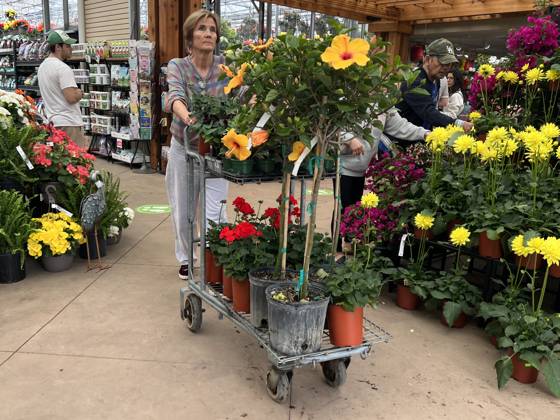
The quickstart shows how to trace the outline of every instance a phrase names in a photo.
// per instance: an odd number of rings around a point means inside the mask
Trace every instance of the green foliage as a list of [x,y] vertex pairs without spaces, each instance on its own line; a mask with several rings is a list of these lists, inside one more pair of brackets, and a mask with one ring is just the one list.
[[220,19],[220,37],[219,46],[220,50],[226,49],[235,44],[240,43],[241,39],[237,32],[231,25],[229,21],[225,19]]
[[105,186],[105,191],[106,209],[99,224],[101,230],[102,230],[104,237],[108,236],[110,226],[115,226],[123,228],[128,226],[128,220],[124,212],[125,207],[127,207],[127,194],[120,190],[120,180],[111,173],[107,171],[101,171],[101,179]]
[[85,185],[80,184],[76,183],[76,185],[72,188],[57,188],[56,190],[55,199],[56,203],[65,209],[73,213],[74,217],[79,218],[80,214],[80,206],[83,199],[89,194],[90,190],[89,184]]
[[257,35],[257,21],[250,16],[246,16],[243,20],[237,32],[237,33],[242,40],[256,39]]
[[224,254],[220,252],[223,258],[218,260],[223,261],[224,273],[233,279],[239,281],[247,281],[249,272],[254,269],[260,267],[271,267],[274,261],[274,256],[262,248],[259,239],[255,237],[251,237],[246,239],[237,240],[231,244],[227,245],[227,258],[224,262],[223,256]]
[[297,11],[286,11],[281,19],[278,23],[281,31],[293,34],[299,33],[309,35],[309,25],[301,16]]
[[0,190],[0,254],[15,254],[19,252],[21,256],[21,262],[23,267],[25,255],[25,246],[28,237],[32,230],[31,223],[31,217],[28,208],[28,204],[24,197],[17,192]]
[[465,278],[465,273],[461,270],[457,269],[450,272],[440,272],[439,276],[435,278],[433,283],[429,291],[430,295],[430,304],[445,303],[443,312],[448,325],[452,326],[462,312],[468,315],[475,315],[482,300],[481,292],[477,287],[469,283]]
[[30,157],[34,143],[41,140],[45,137],[45,133],[29,125],[20,128],[15,126],[11,126],[5,129],[0,129],[0,173],[3,178],[12,178],[22,184],[35,182],[38,178],[28,168],[16,149],[18,145],[22,148],[26,155]]
[[219,147],[221,143],[221,139],[226,133],[229,120],[238,113],[239,106],[239,101],[237,97],[227,96],[214,96],[203,94],[192,94],[192,103],[190,104],[191,114],[197,121],[190,126],[197,134],[203,138],[205,142],[213,145]]
[[[298,270],[302,268],[305,248],[306,230],[307,226],[291,225],[288,237],[287,268],[296,269]],[[323,233],[315,232],[314,237],[313,246],[311,251],[310,266],[319,267],[328,263],[330,259],[332,244],[332,239]],[[275,244],[275,250],[278,250],[278,244]]]

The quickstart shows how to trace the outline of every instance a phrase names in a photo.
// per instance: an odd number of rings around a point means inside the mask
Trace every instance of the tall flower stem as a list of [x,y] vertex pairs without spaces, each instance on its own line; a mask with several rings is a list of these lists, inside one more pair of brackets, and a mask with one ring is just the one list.
[[541,309],[544,298],[546,291],[547,284],[550,266],[550,265],[547,264],[547,266],[544,277],[543,282],[542,288],[541,288],[539,301],[537,309],[537,313]]

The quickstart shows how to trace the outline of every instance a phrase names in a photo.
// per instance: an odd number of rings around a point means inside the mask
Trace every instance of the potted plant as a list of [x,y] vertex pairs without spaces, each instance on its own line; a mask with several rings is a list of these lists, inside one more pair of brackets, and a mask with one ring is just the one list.
[[204,93],[194,93],[192,96],[192,102],[189,106],[194,122],[190,127],[199,137],[199,144],[198,149],[200,154],[207,154],[211,151],[210,146],[219,151],[221,137],[222,138],[227,130],[229,120],[235,116],[240,105],[239,100],[236,96],[228,96],[224,95],[214,96],[208,95]]
[[499,389],[503,387],[511,377],[523,383],[531,383],[536,381],[539,371],[542,371],[550,390],[556,397],[560,397],[560,381],[558,373],[560,369],[560,360],[558,356],[560,337],[560,314],[548,314],[543,311],[543,304],[548,282],[550,266],[560,263],[560,239],[553,237],[548,237],[541,243],[539,252],[543,257],[547,265],[537,302],[536,275],[529,275],[531,280],[530,288],[531,294],[531,304],[519,304],[514,311],[508,311],[500,320],[504,329],[504,336],[498,339],[498,347],[509,349],[508,354],[495,363]]
[[19,281],[25,279],[25,244],[31,231],[31,218],[27,204],[23,196],[17,192],[13,191],[0,190],[0,283],[10,283]]
[[46,271],[55,272],[65,271],[71,267],[76,250],[80,244],[85,243],[85,239],[80,225],[64,213],[47,213],[41,217],[32,219],[34,230],[29,237],[27,248],[30,256],[37,259],[41,258],[41,262]]
[[0,129],[0,138],[2,138],[0,145],[0,189],[7,190],[16,190],[20,192],[25,192],[25,185],[30,185],[35,182],[37,178],[27,165],[25,161],[19,153],[17,149],[19,145],[27,157],[31,156],[32,145],[43,137],[43,133],[32,126],[18,127],[13,124],[4,129]]
[[460,247],[468,244],[470,236],[470,232],[465,227],[461,226],[454,229],[450,235],[450,239],[452,244],[458,247],[455,266],[453,270],[449,272],[445,271],[440,273],[435,279],[430,292],[431,304],[438,303],[442,304],[441,322],[448,327],[457,328],[461,328],[465,326],[467,322],[467,315],[475,315],[482,300],[481,292],[477,287],[469,283],[465,278],[465,273],[460,266]]
[[363,338],[363,310],[366,305],[376,306],[383,286],[386,281],[384,275],[393,275],[395,270],[390,259],[381,256],[374,248],[374,243],[367,244],[362,251],[363,255],[359,256],[357,252],[358,242],[354,241],[354,254],[352,258],[347,258],[343,264],[336,265],[326,278],[326,285],[332,301],[328,308],[327,316],[331,343],[336,346],[340,347],[361,345]]
[[112,245],[119,242],[122,234],[123,229],[129,226],[134,217],[134,211],[127,207],[127,194],[120,190],[120,180],[114,177],[113,174],[107,171],[102,171],[101,177],[105,190],[105,195],[106,209],[100,221],[99,226],[103,235],[107,240],[107,245]]

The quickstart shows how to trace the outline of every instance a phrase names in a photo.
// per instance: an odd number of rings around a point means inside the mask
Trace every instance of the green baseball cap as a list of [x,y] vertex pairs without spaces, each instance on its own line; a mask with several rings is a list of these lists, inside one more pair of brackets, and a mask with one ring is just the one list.
[[426,49],[426,55],[438,57],[439,62],[444,65],[458,62],[458,60],[455,56],[453,44],[448,40],[444,38],[439,38],[430,43]]
[[52,30],[54,31],[50,31],[48,36],[47,41],[49,45],[63,44],[67,44],[70,45],[74,44],[78,41],[68,36],[67,33],[61,30]]

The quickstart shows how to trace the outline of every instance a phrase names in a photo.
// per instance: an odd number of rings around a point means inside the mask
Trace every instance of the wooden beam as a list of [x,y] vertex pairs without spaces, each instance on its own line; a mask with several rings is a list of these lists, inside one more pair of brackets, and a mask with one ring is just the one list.
[[303,10],[313,11],[334,16],[345,17],[365,23],[374,21],[380,18],[397,20],[400,12],[396,9],[389,7],[376,5],[374,2],[366,0],[306,0],[262,0],[265,2]]
[[407,22],[391,21],[383,20],[382,21],[374,22],[369,25],[369,31],[378,33],[383,32],[398,32],[408,34],[412,34],[413,30],[413,26]]
[[[443,5],[441,1],[435,1],[431,4],[421,4],[422,7],[412,6],[397,6],[401,11],[399,20],[404,21],[412,21],[438,19],[442,19],[454,17],[464,17],[493,14],[527,13],[535,10],[534,4],[534,0],[487,0],[483,2],[476,0],[453,0],[453,7],[448,7],[448,4]],[[560,5],[560,0],[552,0],[551,5]]]

